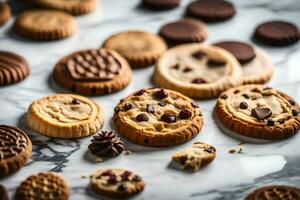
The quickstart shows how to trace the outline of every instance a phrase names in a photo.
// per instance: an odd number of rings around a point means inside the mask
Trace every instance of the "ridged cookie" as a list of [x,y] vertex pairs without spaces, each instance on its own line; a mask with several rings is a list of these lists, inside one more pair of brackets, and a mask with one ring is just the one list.
[[177,92],[171,90],[155,88],[150,89],[144,89],[130,95],[124,99],[122,99],[115,109],[114,119],[117,130],[128,139],[138,144],[149,146],[169,146],[179,144],[189,140],[199,133],[203,124],[203,118],[199,107],[189,98]]
[[297,133],[300,127],[300,113],[299,115],[300,108],[298,104],[290,97],[280,91],[261,85],[245,85],[230,89],[220,95],[217,101],[216,108],[216,117],[225,127],[239,134],[250,137],[265,139],[279,139],[288,137]]
[[56,94],[56,95],[45,97],[34,102],[30,106],[27,113],[27,120],[30,127],[35,131],[43,135],[51,137],[62,138],[78,138],[83,137],[94,134],[103,126],[104,120],[104,116],[102,108],[96,103],[88,98],[77,95],[69,94]]
[[270,185],[260,188],[259,188],[254,191],[245,198],[245,200],[299,200],[300,198],[300,188],[292,187],[293,186],[279,185]]
[[11,12],[10,8],[7,3],[1,2],[0,3],[0,26],[4,25],[10,18],[11,16]]

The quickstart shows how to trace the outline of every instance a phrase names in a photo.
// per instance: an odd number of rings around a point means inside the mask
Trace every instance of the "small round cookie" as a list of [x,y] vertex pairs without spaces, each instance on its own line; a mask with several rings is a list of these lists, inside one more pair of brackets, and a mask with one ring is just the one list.
[[245,200],[299,200],[300,198],[300,189],[295,187],[288,186],[282,185],[270,185],[272,186],[267,186],[257,189],[247,196]]
[[229,2],[221,0],[196,0],[189,4],[186,11],[186,15],[189,16],[197,18],[206,22],[219,22],[227,20],[233,17],[236,13],[234,5]]
[[46,172],[44,173],[40,173],[31,176],[21,183],[16,192],[15,199],[22,200],[31,200],[35,199],[44,200],[67,200],[69,197],[69,188],[65,180],[60,176],[55,173],[50,172]]
[[203,118],[199,107],[189,98],[177,92],[171,90],[155,88],[150,89],[143,89],[130,95],[124,99],[122,99],[115,109],[114,119],[117,130],[128,139],[138,144],[149,146],[169,146],[179,144],[189,140],[199,133],[203,124]]
[[222,124],[229,129],[239,134],[250,137],[264,139],[278,139],[285,138],[297,133],[300,127],[300,113],[299,115],[300,108],[298,104],[290,97],[280,91],[261,85],[245,85],[243,86],[239,86],[228,90],[222,94],[220,96],[217,101],[216,108],[216,116],[218,120]]
[[55,94],[57,95],[48,96],[33,102],[30,106],[28,110],[27,116],[27,120],[30,127],[35,131],[43,135],[51,137],[62,138],[78,138],[83,137],[94,134],[103,126],[104,120],[104,116],[102,108],[98,104],[91,100],[85,97],[77,95],[69,94]]
[[75,92],[80,94],[87,95],[98,95],[109,94],[123,89],[130,83],[132,75],[131,69],[127,61],[120,55],[116,52],[112,50],[104,49],[87,49],[89,50],[84,50],[73,53],[62,58],[56,65],[53,74],[54,78],[58,84],[65,88],[70,89]]
[[2,2],[2,4],[0,1],[0,26],[4,25],[10,18],[11,16],[11,12],[10,8],[7,3]]
[[92,191],[99,195],[116,198],[123,198],[130,197],[140,192],[144,189],[145,185],[145,184],[141,177],[135,173],[128,170],[116,168],[109,168],[107,169],[103,169],[99,170],[92,174],[90,182],[90,186]]
[[197,171],[199,170],[210,163],[215,159],[216,155],[216,148],[211,145],[200,142],[196,142],[191,146],[193,147],[186,148],[177,152],[172,155],[172,160],[181,165],[183,170],[184,169],[192,169],[193,171]]
[[178,7],[180,3],[180,0],[149,0],[142,0],[142,3],[143,7],[147,8],[147,9],[160,11],[161,10],[169,10]]
[[254,34],[254,38],[258,41],[268,45],[275,46],[285,46],[294,44],[298,42],[300,38],[299,30],[298,30],[297,26],[289,22],[283,21],[269,21],[261,24],[256,27]]
[[126,31],[128,32],[123,32],[115,34],[111,36],[104,42],[103,47],[109,49],[115,50],[127,59],[130,64],[131,68],[141,68],[146,67],[155,63],[160,56],[167,50],[167,46],[162,38],[157,35],[151,33],[140,31]]
[[32,145],[31,141],[27,135],[27,134],[23,132],[23,131],[15,127],[11,126],[4,125],[0,125],[0,177],[4,177],[15,172],[21,168],[27,161],[31,155],[32,151]]
[[170,46],[179,45],[177,44],[191,43],[202,42],[206,39],[207,35],[206,27],[205,26],[201,21],[189,18],[184,18],[186,19],[182,19],[169,23],[168,23],[161,27],[160,32],[159,30],[159,35],[163,37]]
[[66,13],[61,11],[47,10],[29,10],[31,11],[26,11],[19,15],[16,20],[13,26],[13,30],[19,35],[26,38],[34,40],[48,41],[53,40],[57,40],[69,37],[74,34],[77,28],[76,22],[74,18],[70,15]]
[[235,56],[241,65],[243,70],[243,84],[261,84],[265,83],[270,80],[273,74],[274,67],[271,59],[265,51],[259,48],[254,48],[249,44],[237,41],[224,41],[216,43],[212,45],[220,47],[228,51]]
[[28,76],[30,72],[28,64],[26,60],[22,57],[16,54],[10,52],[2,51],[0,49],[0,88],[1,86],[10,85],[19,82],[23,80]]
[[230,88],[242,84],[242,70],[237,60],[228,52],[218,47],[210,46],[205,46],[201,44],[184,44],[171,49],[161,56],[157,63],[153,76],[154,82],[165,88],[173,89],[186,95],[192,98],[210,98],[218,96],[222,92]]

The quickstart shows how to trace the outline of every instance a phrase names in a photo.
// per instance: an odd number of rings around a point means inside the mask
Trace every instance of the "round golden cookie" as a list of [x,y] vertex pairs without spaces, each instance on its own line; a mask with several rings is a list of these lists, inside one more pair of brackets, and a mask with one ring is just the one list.
[[299,200],[300,198],[300,188],[292,187],[293,186],[279,185],[269,185],[271,186],[267,186],[260,188],[257,189],[247,196],[245,200]]
[[245,85],[243,86],[239,86],[228,90],[220,95],[217,101],[216,108],[216,117],[225,127],[239,134],[250,137],[265,139],[280,139],[296,134],[300,127],[300,113],[299,115],[300,108],[298,104],[290,97],[280,91],[261,85]]
[[130,95],[124,99],[122,99],[115,109],[114,119],[117,130],[128,139],[138,144],[149,146],[169,146],[179,144],[189,140],[199,133],[203,124],[203,118],[199,107],[189,98],[177,92],[171,90],[155,88],[150,89],[144,89]]
[[164,53],[157,62],[153,77],[154,82],[162,87],[172,89],[182,93],[192,98],[210,98],[218,96],[222,92],[230,88],[242,84],[242,70],[237,60],[228,52],[220,48],[212,46],[205,46],[201,44],[185,44],[173,48]]
[[106,169],[102,169],[97,171],[91,176],[90,185],[92,191],[99,195],[106,196],[106,197],[123,198],[129,197],[134,195],[140,192],[144,189],[145,185],[145,184],[141,177],[135,173],[128,170],[117,168],[110,168]]
[[67,200],[69,197],[69,188],[65,180],[60,176],[55,173],[50,172],[46,172],[44,173],[40,173],[31,176],[21,183],[16,192],[15,199],[22,200],[33,200],[37,199],[42,200]]
[[31,11],[26,11],[19,15],[16,20],[13,26],[13,30],[19,35],[23,37],[35,40],[49,41],[50,40],[57,40],[69,37],[74,34],[77,28],[76,22],[74,18],[70,15],[66,13],[61,11],[47,10],[29,10]]
[[94,134],[103,126],[104,120],[104,116],[102,108],[98,104],[91,100],[85,97],[77,95],[69,94],[56,94],[56,95],[45,97],[33,102],[30,106],[28,110],[27,116],[27,120],[30,127],[35,131],[43,135],[51,137],[62,138],[78,138],[83,137]]
[[112,49],[116,51],[126,58],[130,64],[132,68],[139,68],[146,67],[155,63],[160,56],[167,50],[167,46],[163,39],[159,36],[154,34],[142,31],[126,31],[128,32],[123,32],[115,34],[111,36],[103,43],[103,47],[108,49]]
[[2,4],[0,1],[0,26],[4,25],[10,18],[11,16],[11,12],[10,8],[7,3],[2,2]]
[[53,74],[54,78],[58,84],[65,88],[69,89],[75,92],[85,95],[100,95],[112,93],[124,89],[131,81],[132,74],[131,69],[127,61],[120,55],[116,52],[112,50],[104,49],[90,49],[88,50],[84,50],[73,53],[62,58],[56,65]]

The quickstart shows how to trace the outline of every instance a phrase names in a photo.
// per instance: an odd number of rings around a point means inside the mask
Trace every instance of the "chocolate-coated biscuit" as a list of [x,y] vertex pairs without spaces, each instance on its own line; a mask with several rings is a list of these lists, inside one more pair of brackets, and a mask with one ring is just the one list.
[[269,185],[271,186],[267,186],[257,189],[247,196],[245,200],[299,200],[300,198],[300,189],[295,187],[283,185]]
[[153,10],[167,10],[172,9],[180,5],[180,0],[142,0],[142,4],[145,8]]
[[10,8],[7,3],[1,2],[0,3],[0,26],[4,25],[10,18],[11,16],[11,12]]

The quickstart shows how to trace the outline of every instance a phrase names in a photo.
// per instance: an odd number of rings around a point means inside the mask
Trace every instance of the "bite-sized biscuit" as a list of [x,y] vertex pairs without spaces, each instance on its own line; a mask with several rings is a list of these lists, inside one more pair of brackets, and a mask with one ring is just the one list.
[[235,56],[241,65],[243,70],[243,84],[262,84],[270,80],[273,74],[274,67],[271,59],[265,51],[261,49],[256,47],[254,48],[249,44],[237,41],[224,41],[216,43],[212,45],[220,47],[228,51]]
[[257,189],[247,196],[245,200],[299,200],[300,198],[300,189],[295,187],[283,185],[269,185],[271,186],[267,186]]
[[65,180],[60,176],[55,173],[50,172],[46,172],[44,173],[40,173],[31,176],[21,183],[16,192],[15,199],[22,200],[37,200],[35,199],[44,200],[67,200],[69,197],[69,188]]
[[0,88],[1,86],[10,85],[19,82],[23,80],[28,76],[30,72],[29,67],[27,62],[24,58],[19,55],[9,52],[4,51],[0,51]]
[[103,48],[111,49],[116,51],[126,58],[130,64],[131,68],[139,68],[146,67],[155,63],[160,56],[167,50],[167,46],[163,39],[159,36],[154,34],[142,31],[126,31],[128,32],[123,32],[115,34],[109,37],[103,44]]
[[74,34],[77,28],[76,22],[74,18],[70,15],[66,13],[61,11],[47,10],[30,10],[24,12],[18,16],[13,26],[13,30],[20,36],[34,40],[40,40],[44,41],[57,40],[69,37]]
[[218,47],[210,46],[205,46],[201,44],[188,44],[184,45],[181,45],[171,49],[161,56],[157,63],[153,76],[153,80],[162,87],[172,89],[182,93],[193,98],[209,98],[218,96],[222,92],[230,88],[242,84],[242,70],[240,65],[233,55],[226,51]]
[[10,18],[11,16],[11,12],[10,8],[7,3],[1,2],[0,3],[0,26],[4,25]]
[[172,9],[179,6],[180,2],[180,0],[149,0],[142,0],[142,3],[143,7],[144,7],[151,10],[159,10],[157,11],[163,10],[167,10]]
[[220,95],[217,101],[216,108],[216,117],[225,127],[239,134],[250,137],[265,139],[279,139],[288,137],[296,133],[300,127],[300,113],[299,115],[300,108],[298,104],[290,97],[280,91],[261,85],[246,85],[240,86],[228,90]]
[[32,152],[32,145],[31,141],[27,135],[26,133],[25,133],[21,130],[15,127],[11,126],[4,125],[0,125],[0,176],[1,178],[13,173],[20,169],[27,161],[29,158]]
[[186,148],[177,152],[172,155],[172,160],[176,162],[182,166],[182,169],[190,169],[194,171],[197,171],[214,160],[216,156],[216,151],[215,147],[212,146],[201,142],[196,142],[191,146],[193,147]]
[[126,87],[130,83],[132,74],[131,69],[127,61],[120,55],[116,52],[112,50],[104,49],[87,49],[89,50],[84,50],[73,53],[62,58],[56,65],[53,74],[54,78],[58,84],[65,88],[69,89],[77,93],[85,95],[100,95],[112,93],[120,90]]
[[92,174],[90,182],[90,186],[92,191],[99,195],[110,197],[119,198],[124,198],[132,196],[140,192],[144,189],[145,185],[144,181],[143,180],[140,176],[133,172],[128,170],[116,168],[109,168],[107,169],[103,169],[99,170]]
[[58,94],[46,97],[45,97],[34,102],[30,105],[27,115],[27,120],[30,127],[35,131],[43,135],[51,137],[62,138],[78,138],[83,137],[94,134],[103,126],[104,120],[104,116],[102,108],[98,104],[91,100],[85,97],[77,95],[69,94]]
[[115,109],[114,119],[117,130],[128,139],[138,144],[149,146],[169,146],[179,144],[189,140],[199,133],[203,124],[203,118],[199,107],[189,98],[177,92],[171,90],[155,88],[150,89],[143,89],[130,95],[124,99],[122,99]]

